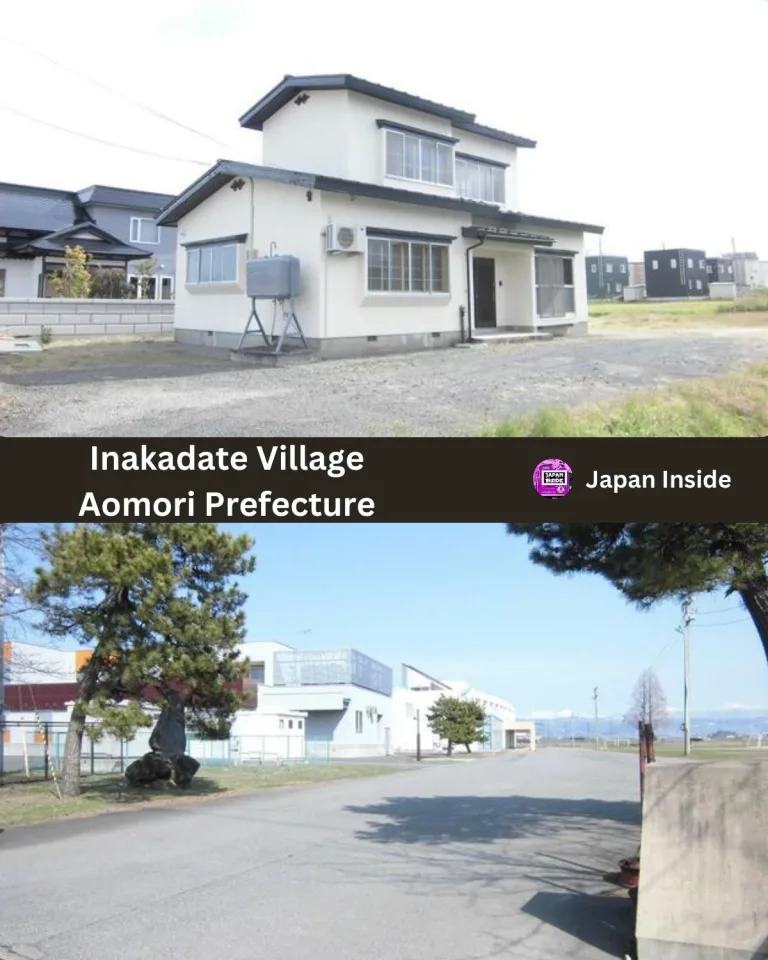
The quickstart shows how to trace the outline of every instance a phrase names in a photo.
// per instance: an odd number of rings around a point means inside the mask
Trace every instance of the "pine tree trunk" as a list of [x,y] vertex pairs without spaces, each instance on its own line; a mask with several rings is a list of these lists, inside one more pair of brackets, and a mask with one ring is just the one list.
[[450,757],[452,756],[453,747],[453,743],[449,739],[447,749],[447,756]]
[[742,599],[753,621],[761,641],[766,658],[768,661],[768,577],[764,576],[747,583],[745,587],[739,591]]
[[471,753],[471,747],[469,743],[466,743],[465,745],[467,753]]
[[80,689],[70,717],[63,753],[60,788],[63,796],[76,798],[81,793],[81,751],[87,716],[83,706],[92,699],[95,689],[98,672],[98,646],[91,657],[82,679]]

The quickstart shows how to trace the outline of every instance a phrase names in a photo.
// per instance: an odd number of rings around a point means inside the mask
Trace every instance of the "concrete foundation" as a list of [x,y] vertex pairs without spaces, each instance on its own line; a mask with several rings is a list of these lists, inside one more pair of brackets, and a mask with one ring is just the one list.
[[768,762],[736,762],[649,766],[644,802],[637,926],[638,960],[768,960]]
[[[330,360],[409,353],[455,346],[461,342],[461,331],[448,332],[321,339],[306,338],[309,348],[318,358]],[[210,332],[176,327],[175,340],[187,346],[229,351],[237,348],[241,334],[216,331]],[[578,336],[587,334],[587,322],[542,327],[540,332],[549,336]],[[263,346],[263,340],[258,332],[248,336],[245,343],[247,348],[258,348]],[[529,333],[534,332],[527,328],[520,328]]]

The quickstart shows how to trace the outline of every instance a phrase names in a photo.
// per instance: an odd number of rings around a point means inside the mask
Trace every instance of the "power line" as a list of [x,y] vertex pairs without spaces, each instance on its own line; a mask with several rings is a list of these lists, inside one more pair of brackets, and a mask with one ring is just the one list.
[[708,611],[701,613],[697,613],[697,616],[702,616],[719,615],[725,613],[729,613],[737,611],[743,609],[737,605],[731,607],[720,609],[721,610]]
[[77,131],[35,117],[15,108],[11,107],[4,103],[0,103],[0,108],[37,124],[74,136],[109,147],[168,161],[189,164],[194,164],[207,167],[211,166],[211,162],[167,155],[121,144]]
[[226,149],[230,149],[226,144],[210,136],[159,111],[153,107],[143,103],[128,95],[88,75],[77,69],[35,49],[15,38],[13,43],[35,56],[90,83],[162,120]]

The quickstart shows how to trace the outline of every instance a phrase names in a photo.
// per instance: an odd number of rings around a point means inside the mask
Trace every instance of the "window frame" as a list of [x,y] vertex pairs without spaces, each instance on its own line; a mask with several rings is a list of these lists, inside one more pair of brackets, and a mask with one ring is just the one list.
[[[161,234],[162,228],[153,218],[141,217],[130,217],[130,242],[133,243],[148,246],[159,246],[161,242]],[[141,228],[143,223],[150,223],[156,229],[156,240],[144,240],[141,235]]]
[[659,268],[659,261],[655,259],[654,258],[651,262],[651,266],[652,270],[657,271]]
[[[187,258],[186,262],[185,285],[196,288],[233,285],[238,283],[240,271],[240,243],[236,242],[219,243],[213,242],[196,244],[186,249]],[[224,263],[224,253],[227,249],[234,251],[233,276],[214,279],[215,260],[214,251],[220,251],[219,258],[219,264],[223,269]],[[196,260],[196,267],[193,272],[190,265]],[[204,268],[209,278],[202,279]]]
[[364,732],[364,719],[362,710],[356,710],[355,715],[355,733],[359,735]]
[[[392,237],[372,235],[367,237],[365,256],[365,288],[367,296],[404,297],[450,297],[450,244],[412,237]],[[393,245],[408,247],[407,266],[407,285],[402,289],[392,289],[392,265],[393,261],[392,250]],[[382,283],[385,283],[384,270],[386,267],[389,287],[377,289],[371,286],[371,246],[378,243],[386,244],[388,252],[382,263]],[[413,247],[427,248],[423,263],[428,269],[428,275],[423,278],[427,289],[413,289],[414,264]],[[444,289],[434,289],[434,250],[443,251]]]
[[670,268],[673,269],[677,269],[678,265],[678,261],[675,257],[671,257],[673,258],[670,258]]
[[[457,197],[478,202],[487,203],[503,207],[506,201],[506,170],[497,164],[463,156],[455,156],[454,162],[455,168],[455,182]],[[469,172],[470,168],[474,168],[479,189],[475,192],[463,189],[461,170]],[[486,172],[489,176],[487,181],[490,185],[490,196],[485,195],[481,187],[487,185],[483,177]]]
[[[446,142],[439,137],[431,137],[427,134],[405,131],[383,126],[382,131],[383,136],[382,140],[384,159],[384,176],[388,178],[449,188],[456,188],[455,149],[453,144]],[[389,162],[390,158],[389,141],[389,136],[402,138],[402,173],[391,172]],[[424,167],[423,152],[424,144],[435,145],[434,180],[423,177]],[[417,166],[418,176],[410,176],[406,174],[406,164],[407,142],[416,143],[418,155]],[[443,157],[444,168],[449,170],[450,181],[439,180],[441,165],[440,156],[441,148],[448,153],[448,158]]]

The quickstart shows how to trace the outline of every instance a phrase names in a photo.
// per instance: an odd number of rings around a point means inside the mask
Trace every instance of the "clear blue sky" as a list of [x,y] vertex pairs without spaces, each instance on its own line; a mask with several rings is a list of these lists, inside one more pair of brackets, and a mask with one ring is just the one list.
[[[682,703],[682,640],[675,630],[681,614],[675,603],[639,613],[602,579],[594,576],[558,577],[529,563],[527,542],[507,535],[503,525],[239,524],[230,526],[255,538],[258,569],[247,583],[248,640],[275,639],[300,648],[353,647],[394,667],[397,682],[403,660],[443,679],[466,681],[481,689],[511,699],[520,714],[573,712],[591,716],[593,687],[599,686],[601,717],[626,712],[632,688],[641,670],[655,666],[673,709]],[[735,705],[768,706],[768,670],[757,635],[737,599],[714,595],[697,599],[699,615],[692,632],[692,709],[695,715]]]

